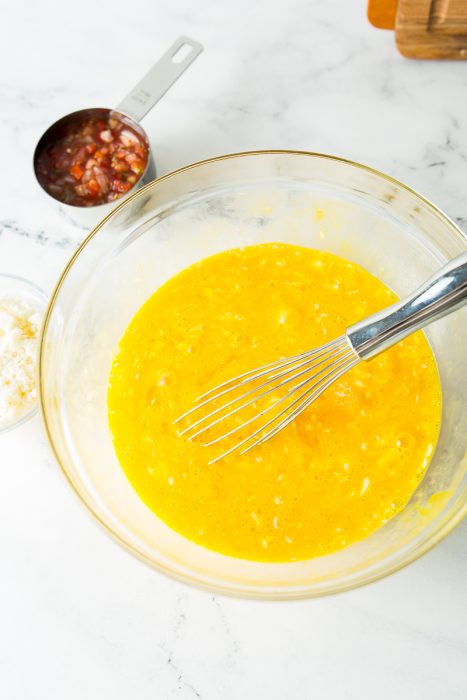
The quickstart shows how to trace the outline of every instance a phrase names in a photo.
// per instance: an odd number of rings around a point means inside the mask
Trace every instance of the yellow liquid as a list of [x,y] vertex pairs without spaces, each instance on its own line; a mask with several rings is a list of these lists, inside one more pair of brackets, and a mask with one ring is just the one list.
[[332,385],[313,405],[277,436],[242,456],[237,452],[209,466],[208,462],[229,447],[241,433],[218,445],[206,447],[180,436],[174,422],[199,395],[228,378],[268,362],[314,348],[342,334],[347,326],[392,303],[397,298],[384,284],[361,267],[329,253],[283,244],[266,244],[228,251],[201,261],[172,278],[146,302],[131,321],[113,358],[108,391],[109,421],[117,456],[132,486],[149,508],[172,528],[194,542],[224,554],[259,561],[295,561],[334,552],[369,535],[404,507],[425,473],[439,434],[441,404],[440,384],[433,354],[421,331],[376,358],[358,365]]

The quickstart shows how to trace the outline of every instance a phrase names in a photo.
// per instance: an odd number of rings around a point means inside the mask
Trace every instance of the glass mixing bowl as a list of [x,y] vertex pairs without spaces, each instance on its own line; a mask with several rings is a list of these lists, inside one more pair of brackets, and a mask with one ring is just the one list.
[[179,579],[224,593],[265,598],[293,598],[323,595],[359,586],[399,569],[432,547],[454,527],[466,512],[467,386],[467,309],[461,310],[426,329],[439,365],[443,394],[443,417],[439,441],[428,472],[404,510],[371,536],[337,553],[301,562],[273,564],[240,560],[209,551],[183,538],[158,519],[141,501],[125,477],[114,452],[107,421],[106,392],[112,353],[130,320],[146,299],[166,280],[185,267],[209,255],[237,246],[276,241],[328,250],[364,266],[402,296],[411,291],[449,259],[467,249],[467,238],[439,209],[397,181],[362,165],[323,155],[299,152],[269,151],[226,156],[191,165],[156,180],[122,203],[92,231],[66,268],[51,299],[45,321],[39,360],[41,409],[47,434],[56,458],[72,487],[103,528],[128,550],[156,568]]

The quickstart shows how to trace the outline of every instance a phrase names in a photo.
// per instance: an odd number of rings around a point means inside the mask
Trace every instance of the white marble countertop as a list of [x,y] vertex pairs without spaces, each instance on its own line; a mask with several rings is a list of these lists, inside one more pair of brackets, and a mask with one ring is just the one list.
[[[375,30],[366,22],[365,1],[333,0],[174,0],[170,3],[136,0],[129,3],[85,0],[74,6],[55,0],[22,0],[3,13],[0,52],[0,140],[3,158],[0,173],[0,269],[29,277],[48,290],[83,234],[57,220],[35,183],[31,167],[32,148],[46,125],[74,108],[115,104],[180,33],[195,37],[206,46],[203,55],[145,120],[161,174],[195,160],[227,152],[271,147],[316,150],[356,159],[395,175],[437,203],[466,230],[467,226],[467,63],[409,62],[397,54],[392,33]],[[390,700],[442,700],[467,698],[467,522],[462,525],[431,553],[392,577],[362,589],[326,599],[291,603],[262,603],[216,597],[166,579],[127,554],[99,531],[71,494],[52,459],[37,419],[0,438],[0,697],[6,700],[201,699],[206,700]]]

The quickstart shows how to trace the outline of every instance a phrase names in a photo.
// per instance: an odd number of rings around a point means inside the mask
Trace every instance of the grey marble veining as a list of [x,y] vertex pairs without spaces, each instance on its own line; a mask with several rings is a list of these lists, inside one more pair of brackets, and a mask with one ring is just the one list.
[[[364,162],[397,177],[440,205],[462,228],[467,229],[467,63],[409,62],[397,54],[392,33],[374,30],[367,22],[364,0],[236,0],[174,0],[170,3],[135,0],[132,4],[84,1],[74,8],[54,0],[11,4],[2,21],[0,52],[0,141],[3,155],[0,173],[0,270],[27,276],[49,291],[84,234],[58,218],[36,185],[31,166],[33,148],[43,130],[58,117],[80,106],[114,106],[176,36],[185,33],[203,42],[206,51],[145,120],[161,174],[193,161],[222,153],[261,148],[293,148],[332,153]],[[332,598],[296,603],[263,603],[223,598],[191,589],[156,574],[113,544],[90,520],[69,491],[50,456],[38,419],[0,438],[0,696],[6,700],[82,700],[123,699],[282,700],[464,700],[467,696],[467,525],[461,525],[438,547],[408,568],[377,584]]]

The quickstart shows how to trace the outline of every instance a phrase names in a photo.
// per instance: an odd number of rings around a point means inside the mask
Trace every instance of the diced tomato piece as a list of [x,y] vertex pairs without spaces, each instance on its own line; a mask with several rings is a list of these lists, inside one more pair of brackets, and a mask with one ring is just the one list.
[[100,192],[100,188],[98,183],[95,179],[91,179],[87,184],[88,189],[91,194],[96,195]]
[[136,160],[130,164],[130,168],[135,174],[140,175],[144,172],[145,164],[142,160]]
[[122,180],[115,179],[112,184],[112,187],[114,191],[122,193],[128,192],[132,185],[129,183],[121,181]]
[[80,165],[76,164],[71,167],[70,171],[73,176],[76,180],[80,180],[83,176],[84,172],[84,170]]
[[129,170],[129,165],[124,161],[117,161],[113,166],[113,170],[114,170],[119,173],[128,172]]
[[107,148],[103,148],[97,151],[96,151],[94,155],[94,159],[100,164],[107,157],[108,153],[108,149]]

